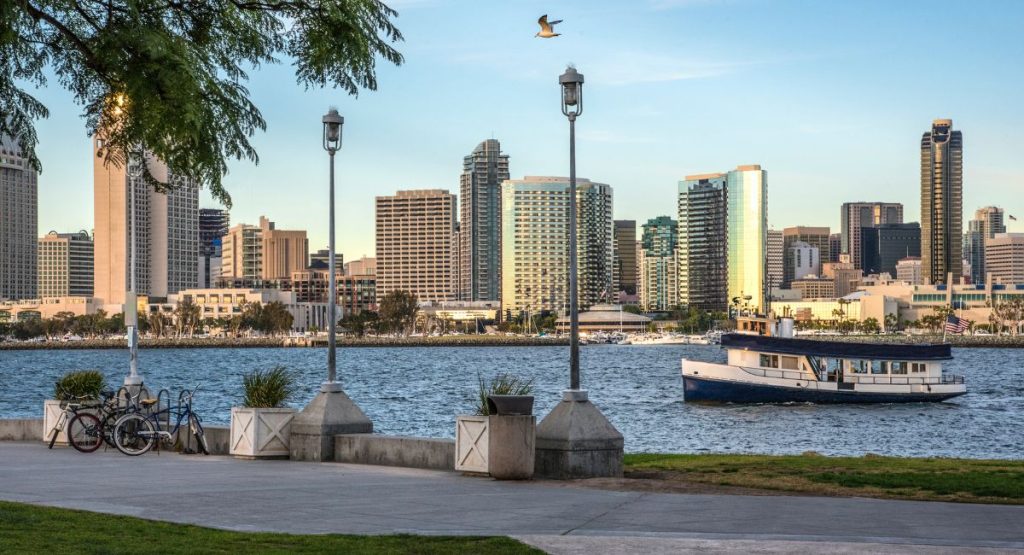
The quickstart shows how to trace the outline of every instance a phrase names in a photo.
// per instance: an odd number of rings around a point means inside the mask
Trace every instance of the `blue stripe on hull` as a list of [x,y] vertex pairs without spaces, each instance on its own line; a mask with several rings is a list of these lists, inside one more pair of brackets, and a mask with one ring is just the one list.
[[821,391],[813,389],[795,388],[700,378],[683,375],[684,399],[691,402],[750,403],[815,403],[824,404],[847,403],[896,403],[919,402],[938,402],[963,394],[961,393],[931,393],[895,394],[849,391]]

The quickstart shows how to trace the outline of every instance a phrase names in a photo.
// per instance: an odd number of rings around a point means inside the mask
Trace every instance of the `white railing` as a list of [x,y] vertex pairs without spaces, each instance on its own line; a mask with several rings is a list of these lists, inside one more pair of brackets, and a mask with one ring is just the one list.
[[[845,373],[842,382],[849,383],[899,385],[930,385],[953,384],[964,384],[964,377],[960,375],[944,374],[940,377],[928,376],[878,375],[869,375]],[[755,376],[781,379],[807,381],[827,381],[822,380],[812,373],[794,370],[741,367],[742,371]]]

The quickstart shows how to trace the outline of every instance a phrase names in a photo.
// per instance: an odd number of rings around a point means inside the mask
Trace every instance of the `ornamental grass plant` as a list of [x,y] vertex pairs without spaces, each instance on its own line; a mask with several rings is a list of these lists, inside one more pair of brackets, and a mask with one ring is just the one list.
[[256,370],[243,376],[243,383],[244,393],[243,406],[250,408],[280,408],[294,395],[297,378],[295,374],[283,366],[277,366],[268,370]]
[[81,370],[65,373],[55,384],[54,399],[64,401],[79,399],[98,399],[106,386],[105,378],[99,370]]

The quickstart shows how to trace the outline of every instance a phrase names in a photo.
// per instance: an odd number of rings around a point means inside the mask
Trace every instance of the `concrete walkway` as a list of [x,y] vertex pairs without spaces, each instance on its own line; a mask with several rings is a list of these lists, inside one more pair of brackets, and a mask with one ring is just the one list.
[[1024,507],[817,497],[659,494],[609,491],[548,484],[500,482],[442,472],[356,465],[237,460],[226,457],[185,456],[168,453],[131,458],[112,452],[83,455],[68,449],[47,450],[42,444],[0,442],[0,499],[142,517],[235,530],[303,533],[512,535],[554,553],[738,551],[770,553],[801,552],[851,553],[869,551],[928,553],[961,551],[955,547],[992,548],[992,552],[1024,548]]

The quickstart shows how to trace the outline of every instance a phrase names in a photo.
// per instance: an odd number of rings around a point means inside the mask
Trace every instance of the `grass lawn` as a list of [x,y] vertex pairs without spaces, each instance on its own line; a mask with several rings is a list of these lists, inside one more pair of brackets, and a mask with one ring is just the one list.
[[286,553],[433,554],[536,554],[543,553],[507,537],[447,537],[402,535],[388,536],[321,535],[297,535],[270,533],[236,532],[146,520],[135,518],[6,502],[0,502],[0,553],[101,553],[108,554],[167,553],[171,554],[214,553]]
[[854,457],[829,457],[813,454],[789,456],[739,455],[686,455],[630,454],[625,457],[626,476],[634,478],[656,478],[683,482],[829,495],[987,503],[1024,504],[1024,461],[929,458],[901,458],[876,456]]

